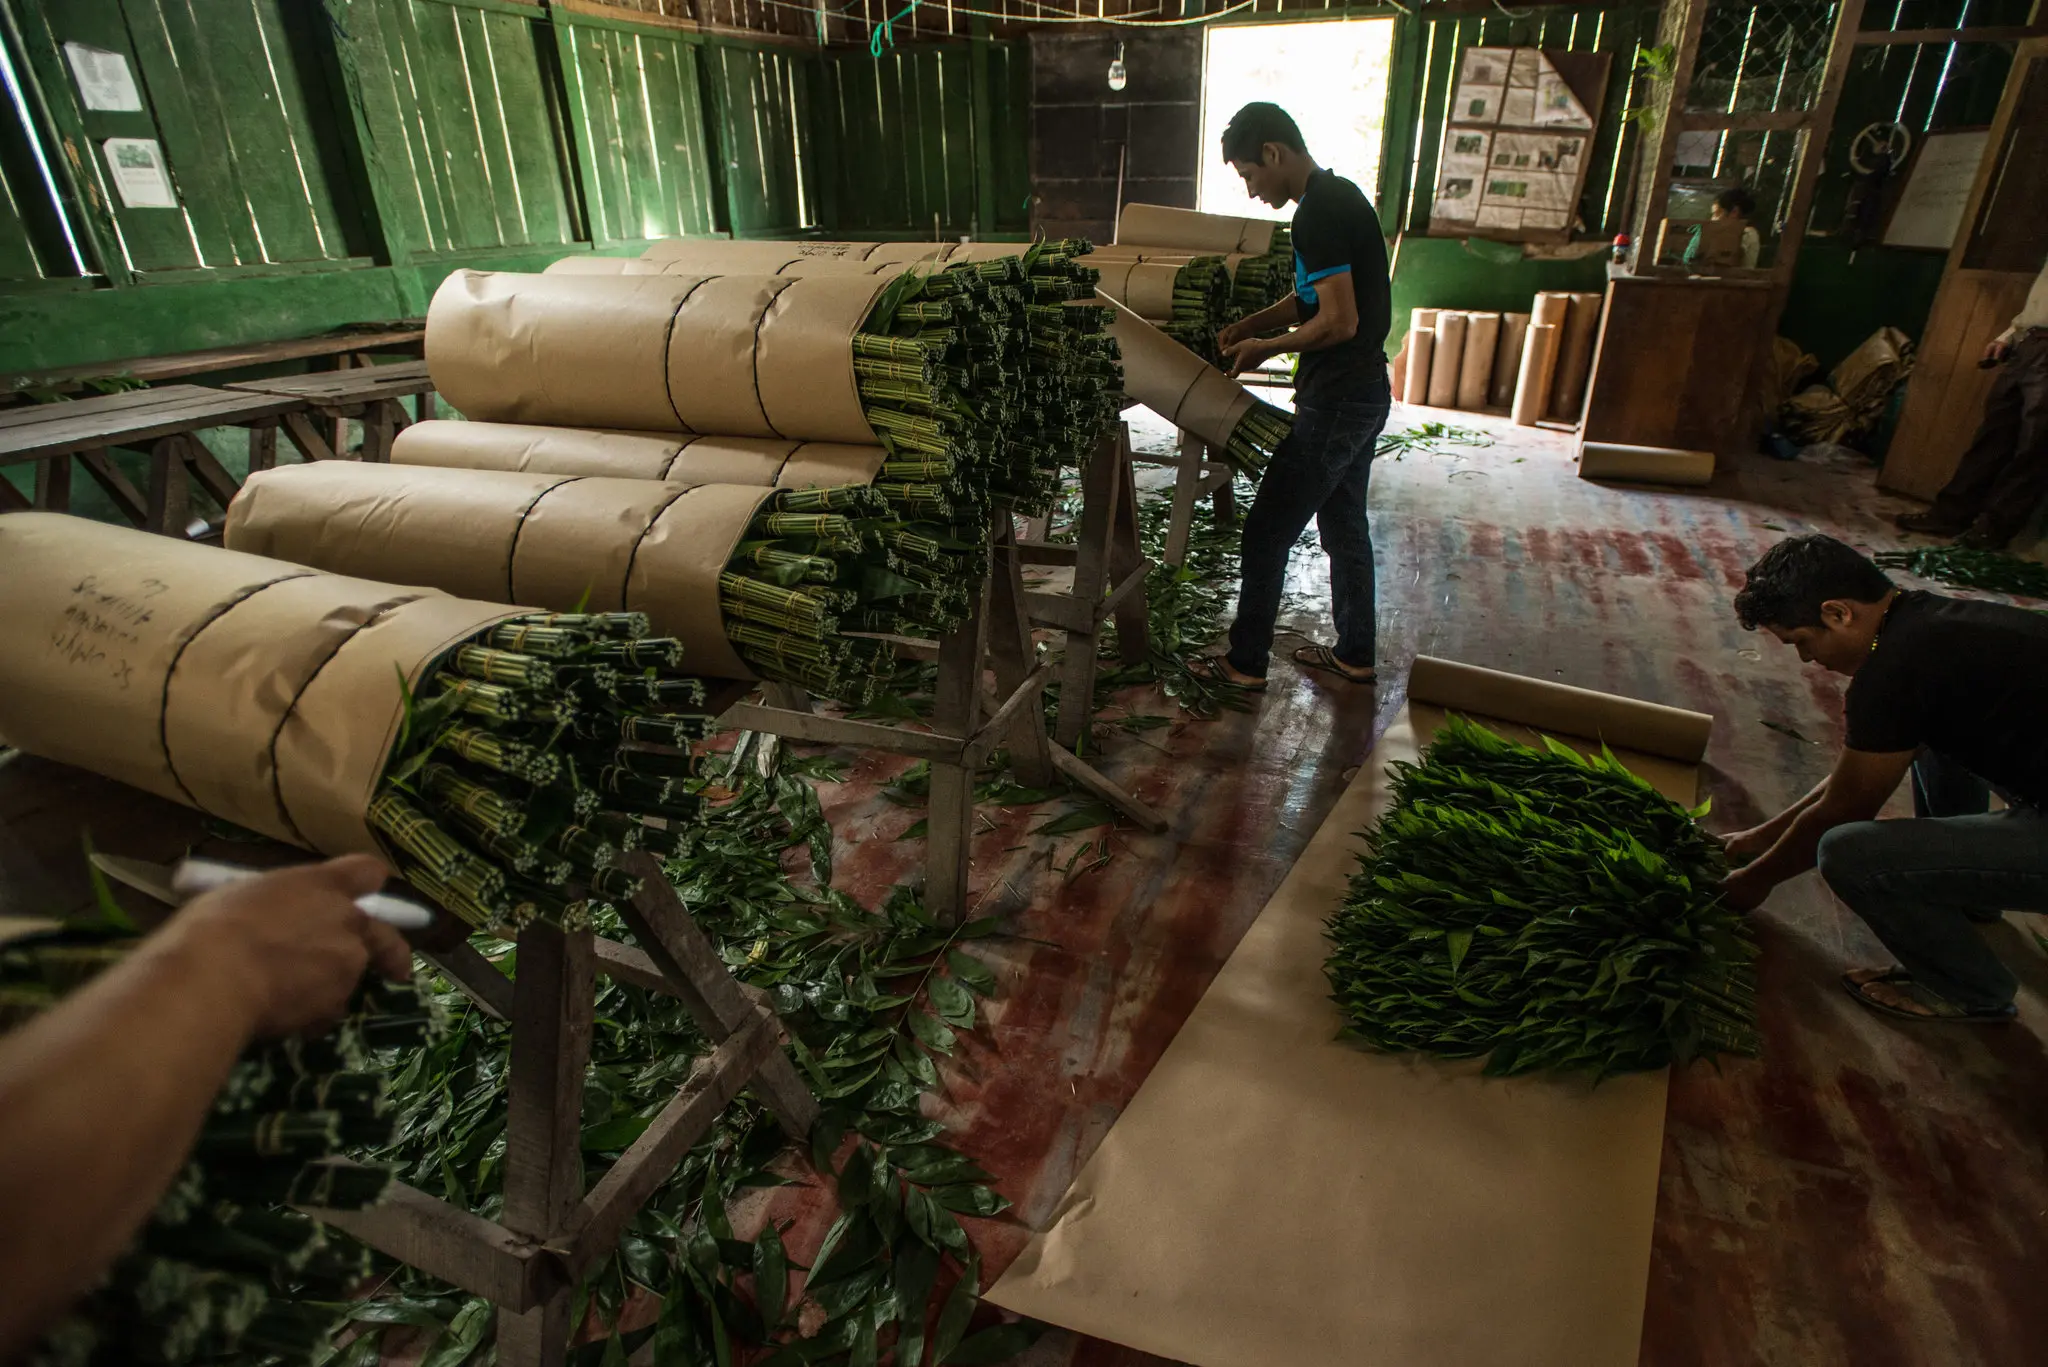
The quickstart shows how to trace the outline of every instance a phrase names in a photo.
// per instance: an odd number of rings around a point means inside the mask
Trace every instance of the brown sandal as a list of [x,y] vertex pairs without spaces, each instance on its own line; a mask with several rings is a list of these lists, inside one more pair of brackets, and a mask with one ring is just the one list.
[[1332,648],[1317,643],[1299,648],[1292,653],[1292,659],[1305,667],[1331,672],[1355,684],[1376,684],[1376,670],[1370,666],[1360,667],[1347,664],[1337,657]]
[[[1971,1011],[1958,1007],[1915,983],[1903,967],[1895,966],[1888,969],[1851,970],[1840,977],[1841,985],[1859,1004],[1879,1014],[1914,1023],[1981,1024],[2004,1024],[2017,1017],[2017,1006],[2010,1004],[1999,1010]],[[1876,997],[1868,990],[1874,987],[1885,987],[1895,991],[1919,1009],[1903,1007]]]
[[1242,674],[1229,665],[1226,657],[1221,654],[1199,657],[1186,663],[1189,674],[1201,679],[1255,693],[1265,692],[1267,685],[1267,679]]

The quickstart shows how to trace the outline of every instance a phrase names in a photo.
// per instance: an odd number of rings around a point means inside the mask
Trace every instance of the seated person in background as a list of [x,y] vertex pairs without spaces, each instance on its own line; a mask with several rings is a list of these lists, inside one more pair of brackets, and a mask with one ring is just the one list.
[[2006,330],[1988,344],[1979,363],[1996,365],[1999,369],[1985,400],[1980,426],[1952,476],[1928,510],[1896,516],[1895,523],[1907,532],[1959,537],[1958,544],[1977,549],[2003,550],[2023,528],[2048,492],[2048,263],[2044,263],[2020,310]]
[[395,930],[366,916],[352,900],[383,885],[388,872],[377,858],[355,855],[266,875],[206,894],[180,909],[126,958],[0,1040],[0,1359],[10,1363],[113,1265],[176,1177],[233,1064],[253,1037],[322,1032],[336,1024],[368,967],[400,981],[411,976],[411,948]]
[[[1722,227],[1703,229],[1704,225],[1695,225],[1683,256],[1686,265],[1756,267],[1760,251],[1760,235],[1752,222],[1756,209],[1754,197],[1746,187],[1736,186],[1717,195],[1711,210],[1711,222]],[[1708,246],[1709,240],[1728,239],[1732,246],[1718,251]],[[1733,227],[1740,223],[1739,234]]]
[[[1860,917],[1899,962],[1890,967],[1849,971],[1841,983],[1862,1005],[1910,1020],[2000,1022],[2015,1016],[2016,980],[1977,929],[2011,910],[2048,911],[2048,653],[2048,615],[1993,603],[1897,589],[1867,558],[1835,538],[1808,534],[1779,543],[1752,566],[1734,607],[1745,629],[1763,628],[1800,655],[1850,679],[1844,698],[1846,745],[1820,786],[1762,826],[1725,837],[1730,860],[1743,864],[1723,884],[1725,900],[1744,911],[1760,904],[1774,886],[1816,865],[1834,894]],[[1910,769],[1915,819],[1874,819]],[[2009,803],[2005,812],[1988,811],[1993,790]]]

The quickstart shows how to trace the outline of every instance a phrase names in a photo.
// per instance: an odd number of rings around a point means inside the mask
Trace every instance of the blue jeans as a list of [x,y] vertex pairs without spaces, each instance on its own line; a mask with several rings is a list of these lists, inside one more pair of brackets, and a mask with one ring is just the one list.
[[1368,483],[1377,440],[1389,415],[1390,395],[1383,391],[1362,400],[1298,408],[1292,431],[1272,457],[1242,528],[1241,587],[1236,618],[1230,631],[1229,665],[1241,673],[1263,678],[1267,672],[1289,553],[1312,517],[1317,522],[1322,546],[1330,560],[1337,657],[1348,665],[1371,666],[1375,658],[1375,573],[1367,510]]
[[1989,813],[1990,786],[1952,761],[1924,749],[1912,768],[1916,819],[1852,822],[1827,831],[1819,845],[1819,868],[1828,885],[1873,931],[1916,982],[1956,1006],[1971,1011],[1999,1011],[2012,1004],[2018,983],[1984,939],[1976,925],[1999,921],[2006,910],[2048,911],[2048,812],[2017,804],[2000,813]]

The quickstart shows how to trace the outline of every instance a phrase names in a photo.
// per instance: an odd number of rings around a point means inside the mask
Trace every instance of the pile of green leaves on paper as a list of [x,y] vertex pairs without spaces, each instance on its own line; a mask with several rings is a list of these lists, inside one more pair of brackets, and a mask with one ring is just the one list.
[[1372,830],[1348,896],[1328,925],[1333,948],[1325,967],[1350,1037],[1379,1049],[1486,1058],[1489,1074],[1579,1070],[1602,1076],[1722,1054],[1755,1055],[1753,942],[1740,916],[1717,898],[1725,863],[1719,845],[1696,826],[1696,815],[1660,795],[1607,752],[1589,758],[1547,737],[1545,750],[1514,743],[1466,719],[1451,717],[1418,764],[1394,764],[1395,803]]

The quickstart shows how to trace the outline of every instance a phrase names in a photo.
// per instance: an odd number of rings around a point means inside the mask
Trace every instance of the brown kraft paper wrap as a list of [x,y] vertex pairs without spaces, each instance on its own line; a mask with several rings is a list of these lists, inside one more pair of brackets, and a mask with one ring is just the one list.
[[892,276],[885,274],[802,278],[744,275],[543,275],[457,271],[444,282],[429,310],[427,346],[430,367],[442,396],[472,420],[654,432],[670,431],[876,444],[857,393],[850,341]]
[[1455,311],[1446,311],[1439,314],[1435,329],[1434,349],[1430,367],[1427,400],[1430,407],[1455,408],[1469,325],[1469,315]]
[[11,592],[0,596],[0,628],[16,647],[0,653],[0,737],[26,751],[96,772],[320,853],[381,852],[363,818],[403,714],[399,676],[415,682],[455,642],[515,613],[511,607],[317,572],[306,567],[55,514],[23,513],[0,519],[0,572]]
[[1256,401],[1241,385],[1126,308],[1098,294],[1096,299],[1113,305],[1108,330],[1117,341],[1121,354],[1125,395],[1131,400],[1145,405],[1167,421],[1219,448],[1225,447],[1234,428]]
[[1580,292],[1566,295],[1568,305],[1552,393],[1551,415],[1561,420],[1577,424],[1582,412],[1603,298],[1600,293]]
[[676,481],[691,484],[725,483],[780,488],[807,488],[872,483],[887,455],[880,446],[758,438],[693,436],[435,420],[409,425],[394,441],[391,464]]
[[1479,410],[1488,406],[1489,388],[1502,316],[1489,312],[1475,312],[1468,314],[1468,326],[1457,390],[1457,407],[1468,410]]
[[1405,402],[1423,406],[1428,403],[1429,383],[1435,352],[1435,327],[1433,319],[1431,326],[1411,328],[1405,343],[1406,367],[1404,381]]
[[[1148,321],[1156,322],[1169,321],[1173,316],[1175,280],[1180,270],[1176,265],[1124,261],[1104,263],[1098,267],[1101,278],[1095,287],[1099,293],[1117,302]],[[1091,254],[1089,264],[1096,265]]]
[[1531,315],[1511,312],[1502,314],[1494,356],[1489,396],[1490,406],[1503,409],[1512,408],[1521,358]]
[[[884,245],[907,246],[916,251],[933,252],[933,244],[888,244],[855,242],[738,240],[717,238],[677,238],[654,243],[642,253],[642,260],[664,263],[674,261],[700,263],[706,273],[741,273],[780,274],[782,265],[799,260],[825,261],[830,260],[860,261],[875,255]],[[881,260],[901,259],[882,255]]]
[[1181,248],[1204,253],[1238,253],[1261,255],[1270,251],[1273,230],[1283,225],[1275,221],[1207,214],[1160,205],[1135,203],[1125,205],[1117,221],[1116,245],[1137,245],[1160,248]]
[[1580,478],[1700,486],[1711,483],[1716,466],[1713,452],[1598,442],[1581,442],[1577,471]]
[[1518,425],[1533,426],[1542,418],[1557,355],[1559,328],[1551,324],[1533,321],[1525,332],[1525,341],[1520,361],[1512,410],[1512,419]]
[[[1336,1039],[1343,1022],[1327,994],[1325,920],[1344,895],[1366,830],[1394,800],[1388,766],[1417,758],[1445,717],[1438,690],[1488,721],[1516,723],[1526,714],[1580,723],[1559,738],[1590,746],[1596,729],[1659,740],[1668,727],[1658,707],[1637,726],[1636,703],[1425,658],[1417,660],[1406,704],[1134,1098],[1031,1242],[987,1296],[1002,1307],[1198,1367],[1632,1367],[1638,1360],[1668,1078],[1662,1072],[1607,1078],[1483,1078],[1481,1063],[1376,1054]],[[1618,757],[1680,802],[1694,800],[1697,768],[1686,760],[1623,750]],[[1672,729],[1682,751],[1710,721],[1701,716]]]
[[551,611],[644,611],[659,634],[679,637],[691,672],[711,677],[753,679],[723,633],[718,579],[754,513],[773,493],[769,488],[354,463],[320,462],[259,472],[247,482],[228,510],[225,539],[231,548],[261,547],[317,568],[348,574],[394,565],[421,576],[414,582],[490,585],[507,601]]

